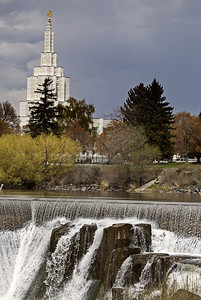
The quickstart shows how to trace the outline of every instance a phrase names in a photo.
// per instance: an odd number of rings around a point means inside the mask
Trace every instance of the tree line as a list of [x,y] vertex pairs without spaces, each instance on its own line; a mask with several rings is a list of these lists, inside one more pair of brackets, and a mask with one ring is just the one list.
[[[33,185],[41,182],[60,172],[64,172],[65,168],[74,163],[79,152],[94,151],[108,156],[109,163],[121,165],[126,167],[130,165],[135,166],[137,171],[142,173],[146,165],[152,163],[153,159],[170,159],[174,153],[179,153],[182,157],[195,156],[201,158],[201,114],[194,116],[187,112],[173,113],[173,108],[163,95],[164,89],[155,78],[147,87],[142,83],[129,90],[127,98],[109,125],[99,137],[93,127],[93,114],[96,108],[91,104],[87,104],[85,100],[69,99],[65,106],[60,104],[53,106],[57,96],[51,86],[52,82],[51,78],[46,78],[43,83],[39,85],[35,93],[40,94],[40,100],[29,103],[30,115],[28,124],[24,129],[23,135],[20,134],[20,122],[12,105],[7,101],[0,103],[0,181],[6,180],[9,184],[20,184]],[[34,151],[29,152],[28,147]]]

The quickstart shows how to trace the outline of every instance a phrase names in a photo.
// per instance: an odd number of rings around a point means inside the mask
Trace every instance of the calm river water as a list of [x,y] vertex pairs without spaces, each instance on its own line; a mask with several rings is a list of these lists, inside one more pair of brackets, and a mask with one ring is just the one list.
[[201,203],[201,195],[197,194],[165,193],[156,193],[146,192],[142,193],[128,192],[116,192],[106,191],[84,192],[78,191],[74,192],[68,191],[54,191],[32,190],[7,190],[5,189],[0,192],[0,198],[17,198],[21,199],[25,198],[52,199],[89,199],[97,201],[106,200],[122,200],[140,201],[169,202],[176,202]]

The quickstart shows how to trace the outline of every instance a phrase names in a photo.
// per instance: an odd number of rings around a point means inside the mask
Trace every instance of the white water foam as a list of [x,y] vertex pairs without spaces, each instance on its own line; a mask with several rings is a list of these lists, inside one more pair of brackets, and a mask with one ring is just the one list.
[[43,227],[37,227],[32,223],[22,229],[11,232],[12,231],[0,231],[0,276],[1,280],[0,285],[0,299],[3,300],[19,299],[23,299],[42,263],[50,240],[51,229],[49,226]]
[[164,230],[158,229],[152,229],[152,251],[155,252],[159,253],[180,254],[187,254],[192,255],[201,256],[201,238],[195,237],[189,237],[179,236],[172,232]]
[[183,265],[178,263],[176,267],[175,271],[171,272],[169,276],[168,275],[167,283],[170,289],[186,289],[201,296],[201,288],[200,284],[201,280],[201,269],[193,265]]
[[[91,283],[88,279],[88,274],[90,266],[93,260],[94,254],[100,244],[103,231],[104,228],[110,226],[115,223],[127,223],[134,224],[145,222],[134,218],[115,219],[110,218],[101,220],[89,219],[78,219],[71,222],[71,226],[69,232],[60,239],[56,249],[52,256],[50,261],[48,261],[47,272],[48,273],[46,283],[47,287],[47,291],[46,295],[47,299],[72,300],[84,300]],[[44,260],[49,243],[52,228],[57,224],[63,224],[69,221],[64,218],[60,218],[46,223],[41,226],[37,226],[32,223],[19,230],[11,231],[8,230],[0,231],[0,300],[20,300],[24,298],[36,275],[40,267]],[[200,238],[189,238],[179,237],[172,232],[159,229],[152,223],[153,227],[152,232],[153,243],[152,244],[152,249],[154,252],[179,253],[184,253],[197,255],[201,253]],[[69,249],[71,241],[76,235],[84,224],[96,224],[98,229],[96,230],[93,243],[81,260],[75,267],[71,279],[63,285],[59,286],[63,281],[65,263],[65,254]],[[122,274],[125,270],[127,261],[125,261],[125,269],[122,265]],[[121,274],[119,274],[118,283],[120,286]]]

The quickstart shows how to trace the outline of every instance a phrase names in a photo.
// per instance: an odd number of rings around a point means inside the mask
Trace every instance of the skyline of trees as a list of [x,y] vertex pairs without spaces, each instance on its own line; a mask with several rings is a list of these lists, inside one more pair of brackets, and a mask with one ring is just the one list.
[[[173,109],[163,94],[163,87],[154,79],[152,83],[146,86],[142,83],[129,90],[128,97],[120,109],[121,117],[125,123],[137,128],[141,127],[150,145],[157,145],[162,153],[162,158],[170,158],[173,153],[177,153],[184,157],[191,156],[196,156],[200,159],[201,151],[201,112],[196,116],[184,111],[179,113],[173,114]],[[54,103],[56,95],[51,87],[52,79],[46,78],[43,84],[38,87],[36,92],[41,94],[40,100],[35,102],[30,111],[31,115],[29,125],[31,136],[35,137],[43,133],[48,134],[52,132],[58,136],[64,133],[73,140],[81,143],[83,151],[92,150],[97,137],[93,136],[93,118],[92,116],[95,111],[95,107],[91,104],[87,104],[85,100],[78,100],[70,98],[67,106],[59,105],[55,108]],[[0,135],[12,133],[19,131],[19,118],[11,104],[7,101],[0,103]]]

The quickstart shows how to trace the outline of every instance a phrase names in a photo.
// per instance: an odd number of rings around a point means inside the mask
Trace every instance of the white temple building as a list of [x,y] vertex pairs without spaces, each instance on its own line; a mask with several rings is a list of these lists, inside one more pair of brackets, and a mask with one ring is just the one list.
[[40,84],[43,84],[45,78],[51,78],[53,81],[51,88],[54,88],[54,92],[57,96],[57,100],[55,102],[55,107],[59,103],[65,105],[67,100],[70,98],[70,77],[65,77],[63,68],[57,65],[57,54],[54,50],[54,32],[52,28],[51,17],[50,15],[44,37],[44,52],[41,53],[41,65],[34,67],[34,75],[28,76],[27,81],[27,101],[21,101],[19,111],[21,123],[21,128],[27,124],[29,119],[29,110],[30,102],[38,101],[42,95],[35,93]]

